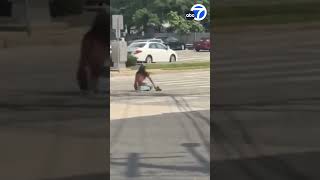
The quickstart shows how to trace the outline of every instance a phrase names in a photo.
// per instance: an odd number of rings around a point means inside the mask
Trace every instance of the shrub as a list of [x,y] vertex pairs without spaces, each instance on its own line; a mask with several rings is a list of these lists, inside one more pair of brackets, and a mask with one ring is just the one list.
[[131,55],[129,55],[127,59],[126,66],[129,67],[135,66],[137,63],[137,58]]

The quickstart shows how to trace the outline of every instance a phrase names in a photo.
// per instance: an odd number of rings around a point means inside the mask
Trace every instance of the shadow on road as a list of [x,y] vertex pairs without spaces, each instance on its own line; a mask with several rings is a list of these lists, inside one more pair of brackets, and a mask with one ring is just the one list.
[[[209,110],[204,111],[179,113],[170,113],[159,115],[133,118],[118,120],[111,122],[111,151],[112,155],[110,164],[112,169],[118,170],[120,168],[127,173],[121,175],[122,179],[131,178],[137,178],[150,176],[144,173],[151,171],[154,172],[152,177],[160,177],[157,172],[171,172],[181,174],[187,174],[191,175],[198,174],[207,175],[206,178],[210,173],[210,163],[207,152],[207,141],[202,138],[209,139],[208,124],[205,122],[198,119],[202,117],[208,120]],[[130,150],[142,146],[140,148],[156,146],[156,145],[152,143],[156,143],[162,147],[163,153],[159,150],[156,156],[148,156],[149,151],[143,152],[133,152]],[[176,138],[181,136],[185,143],[173,143],[169,141],[165,142],[164,140],[168,138]],[[157,132],[150,131],[141,138],[141,135],[137,135],[138,132],[145,133],[146,129],[152,129],[157,127]],[[176,153],[180,151],[184,155],[176,155],[168,156],[167,148],[173,150],[171,153]],[[127,140],[122,137],[130,137],[130,148],[126,144]],[[117,157],[124,153],[128,157]],[[139,144],[139,142],[150,142],[145,144]],[[184,161],[190,163],[180,163]],[[134,138],[139,138],[139,140],[135,140]],[[113,151],[114,149],[118,149],[118,151]],[[117,136],[113,137],[116,132]],[[170,133],[170,137],[166,136]],[[120,150],[118,146],[122,147]]]

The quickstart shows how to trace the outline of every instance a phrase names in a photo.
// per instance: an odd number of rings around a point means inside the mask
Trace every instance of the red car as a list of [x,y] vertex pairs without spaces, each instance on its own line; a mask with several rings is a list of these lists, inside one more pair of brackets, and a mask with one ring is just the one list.
[[210,38],[209,37],[207,38],[201,38],[200,41],[198,41],[194,42],[194,49],[198,52],[201,50],[210,50],[210,46],[211,46],[210,42]]

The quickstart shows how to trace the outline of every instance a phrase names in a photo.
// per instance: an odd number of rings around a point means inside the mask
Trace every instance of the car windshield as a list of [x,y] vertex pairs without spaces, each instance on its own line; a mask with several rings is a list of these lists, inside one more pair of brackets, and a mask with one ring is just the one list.
[[146,44],[147,43],[133,43],[128,46],[128,51],[134,51],[135,49],[144,47]]

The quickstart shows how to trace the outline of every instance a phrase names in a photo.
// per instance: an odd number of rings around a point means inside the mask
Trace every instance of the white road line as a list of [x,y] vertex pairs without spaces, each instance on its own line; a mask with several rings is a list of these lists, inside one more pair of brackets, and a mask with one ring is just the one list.
[[[167,91],[175,91],[173,90],[182,91],[191,91],[195,89],[196,88],[198,88],[197,92],[200,92],[205,93],[210,92],[210,71],[202,71],[200,72],[190,72],[175,74],[172,76],[169,75],[166,77],[158,75],[153,76],[154,82],[155,80],[156,85],[158,85],[162,88],[164,92]],[[114,81],[114,85],[111,81],[111,87],[117,88],[112,91],[117,91],[116,89],[119,89],[117,90],[132,88],[133,84],[134,78],[130,78],[130,79],[125,82],[126,83],[117,83],[117,81]],[[151,82],[145,81],[149,84]]]
[[170,84],[166,84],[156,83],[160,85],[158,86],[164,87],[164,86],[168,87],[166,86],[179,87],[184,87],[195,86],[199,87],[203,85],[203,86],[207,86],[211,84],[209,83],[192,83],[184,84],[182,83],[178,84],[174,83]]
[[[170,82],[174,83],[175,82],[179,83],[182,82],[210,82],[210,78],[200,78],[190,79],[192,78],[177,79],[165,80],[163,79],[153,78],[153,80],[159,83],[165,83]],[[127,83],[131,83],[132,82],[133,84],[134,80],[129,80],[125,82]],[[111,82],[111,86],[113,84],[117,85],[116,84],[119,82]],[[148,80],[145,81],[148,82]]]
[[157,77],[153,79],[162,80],[166,79],[167,81],[172,80],[178,80],[193,79],[191,78],[198,79],[209,79],[211,78],[207,75],[202,75],[198,76],[179,76],[167,78],[159,78]]
[[157,82],[155,83],[161,83],[165,84],[170,83],[175,83],[179,84],[188,83],[210,83],[210,79],[200,80],[196,79],[198,80],[184,80],[186,81],[182,80],[170,81],[161,81],[153,80]]
[[[164,87],[168,88],[169,87],[170,89],[174,89],[180,87],[186,88],[189,87],[200,87],[198,88],[205,87],[210,87],[210,83],[196,83],[182,84],[184,83],[178,84],[173,83],[171,84],[165,84],[157,83],[155,84],[161,86],[159,87]],[[118,86],[118,89],[126,89],[128,88],[127,84],[126,86]],[[131,89],[131,86],[130,87]]]
[[152,76],[153,79],[157,79],[162,80],[162,79],[171,80],[179,79],[194,78],[210,78],[210,74],[208,73],[206,74],[201,74],[197,75],[191,74],[187,75],[181,74],[175,74],[172,76],[171,77],[169,73],[168,76],[169,77],[162,77],[156,76]]
[[[178,86],[180,87],[168,88],[164,87],[164,89],[162,86],[162,91],[164,92],[170,90],[189,90],[185,87]],[[196,91],[199,92],[206,91],[210,91],[210,86],[203,86],[193,85],[195,86],[191,86],[189,87],[196,88],[201,88],[204,90],[200,91]],[[204,89],[205,88],[207,89]]]

